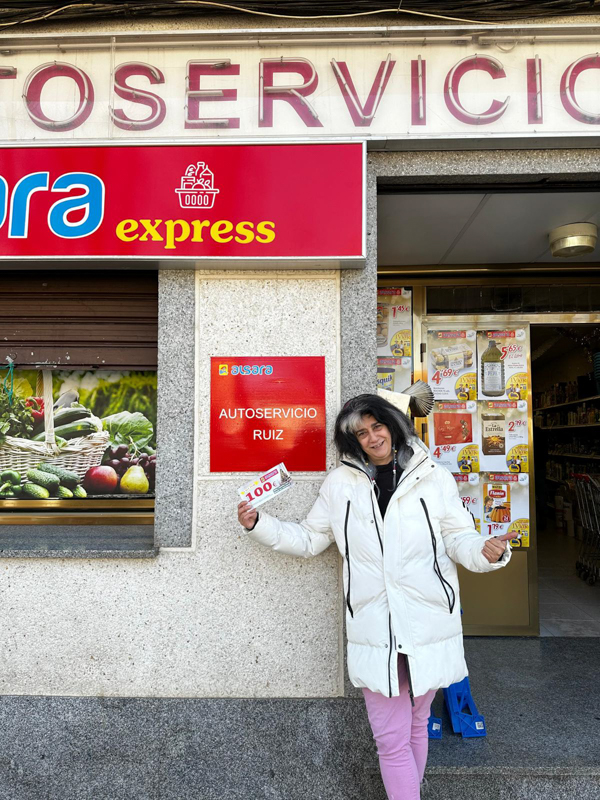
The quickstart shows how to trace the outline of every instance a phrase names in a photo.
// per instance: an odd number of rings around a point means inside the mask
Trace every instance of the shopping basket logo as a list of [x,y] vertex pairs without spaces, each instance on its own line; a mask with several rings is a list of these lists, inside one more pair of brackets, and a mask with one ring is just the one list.
[[216,195],[219,193],[219,189],[214,189],[214,175],[205,162],[200,161],[195,164],[190,164],[181,179],[181,183],[180,188],[174,189],[179,196],[179,200],[181,208],[197,208],[210,209],[213,207]]

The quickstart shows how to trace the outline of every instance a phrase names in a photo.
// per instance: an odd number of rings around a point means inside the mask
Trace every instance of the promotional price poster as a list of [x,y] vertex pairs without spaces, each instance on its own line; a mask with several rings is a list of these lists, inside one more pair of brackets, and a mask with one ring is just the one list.
[[479,434],[477,412],[477,405],[475,401],[465,402],[435,402],[430,429],[430,449],[433,459],[438,463],[453,472],[466,474],[478,472],[480,467],[479,454]]
[[482,509],[480,479],[479,474],[472,473],[470,474],[454,474],[459,494],[464,506],[473,516],[476,528],[481,534],[481,517]]
[[507,472],[516,474],[529,472],[527,400],[516,401],[504,400],[494,401],[488,400],[479,402],[479,424],[481,447],[481,470],[488,472]]
[[485,535],[498,536],[508,533],[514,533],[515,539],[510,541],[513,547],[529,547],[529,474],[486,473],[480,474],[480,484],[482,488],[483,516],[482,531]]
[[392,391],[401,391],[409,386],[412,380],[412,291],[407,288],[379,288],[377,300],[377,386]]
[[436,400],[447,401],[463,401],[476,400],[477,396],[476,352],[476,330],[429,330],[427,340],[428,360],[428,381],[432,388]]
[[478,385],[478,399],[487,400],[491,399],[526,400],[528,392],[528,376],[527,369],[528,341],[526,330],[520,329],[491,330],[479,331],[477,335]]

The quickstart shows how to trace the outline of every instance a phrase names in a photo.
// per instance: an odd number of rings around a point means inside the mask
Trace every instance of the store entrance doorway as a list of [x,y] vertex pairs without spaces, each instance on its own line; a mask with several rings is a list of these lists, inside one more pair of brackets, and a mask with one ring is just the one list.
[[600,379],[596,382],[593,356],[600,344],[597,325],[554,325],[535,325],[531,326],[531,362],[534,414],[535,505],[537,539],[540,636],[600,636]]

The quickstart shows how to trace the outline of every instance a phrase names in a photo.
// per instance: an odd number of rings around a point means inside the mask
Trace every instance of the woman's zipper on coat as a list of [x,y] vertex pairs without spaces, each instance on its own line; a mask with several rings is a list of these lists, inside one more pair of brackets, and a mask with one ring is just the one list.
[[411,705],[414,707],[415,704],[414,699],[414,695],[410,667],[409,660],[408,656],[405,656],[405,662],[408,681],[409,691],[409,696],[411,701]]
[[[425,501],[421,496],[420,501],[424,511],[429,528],[432,544],[434,559],[434,571],[440,582],[445,593],[448,605],[449,611],[452,615],[456,600],[456,596],[452,586],[443,576],[437,558],[437,545],[427,506]],[[449,589],[452,595],[452,600],[447,590]]]
[[345,546],[345,552],[347,564],[348,576],[348,585],[346,601],[349,612],[352,618],[354,617],[350,598],[351,582],[351,575],[350,558],[348,540],[348,524],[351,502],[349,499],[347,505],[344,528]]
[[391,611],[389,614],[389,646],[388,669],[389,697],[392,698],[392,687],[391,670],[392,656],[394,652],[397,658],[397,653],[395,651],[395,637],[393,641]]

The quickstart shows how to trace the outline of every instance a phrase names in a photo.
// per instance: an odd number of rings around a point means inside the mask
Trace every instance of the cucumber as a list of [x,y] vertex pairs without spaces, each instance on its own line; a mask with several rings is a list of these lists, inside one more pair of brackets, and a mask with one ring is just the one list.
[[59,486],[57,491],[57,495],[58,499],[62,499],[64,500],[73,498],[73,492],[65,486]]
[[71,490],[75,488],[79,482],[79,476],[75,473],[58,466],[51,463],[42,463],[37,467],[40,471],[54,475],[58,478],[62,486],[66,487]]
[[42,499],[46,500],[50,497],[50,493],[47,488],[41,486],[34,483],[25,483],[23,486],[23,494],[36,499]]
[[80,499],[84,499],[87,498],[87,493],[85,489],[80,485],[78,485],[73,491],[73,497]]
[[[79,420],[91,417],[91,410],[82,407],[80,408],[67,407],[69,408],[61,408],[54,412],[54,424],[55,428],[75,422]],[[34,436],[45,430],[45,422],[43,419],[34,426],[33,432]]]
[[43,486],[51,492],[55,492],[58,488],[60,482],[58,477],[38,469],[32,469],[27,472],[26,476],[28,481],[39,486]]
[[[98,426],[90,419],[83,419],[70,424],[57,427],[54,432],[56,436],[68,440],[89,435],[98,432]],[[43,441],[45,437],[45,432],[42,432],[33,437],[32,441]]]

